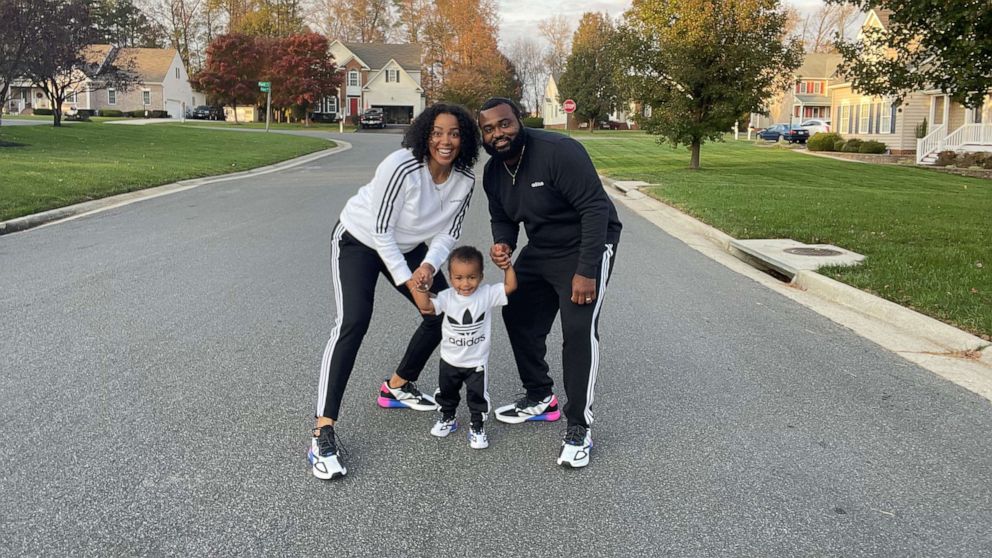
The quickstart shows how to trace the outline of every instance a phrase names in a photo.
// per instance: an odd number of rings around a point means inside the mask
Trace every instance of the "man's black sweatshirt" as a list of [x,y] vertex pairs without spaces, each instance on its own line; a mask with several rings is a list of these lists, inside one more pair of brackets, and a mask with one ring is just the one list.
[[[617,245],[622,227],[613,203],[609,198],[585,149],[575,140],[562,134],[531,129],[521,129],[526,135],[524,151],[519,164],[507,166],[493,158],[485,166],[483,185],[488,197],[494,242],[506,244],[516,249],[520,222],[524,223],[530,248],[535,254],[550,258],[566,256],[578,252],[579,256],[576,273],[589,278],[597,278],[605,244]],[[516,172],[516,180],[511,179],[511,171]]]

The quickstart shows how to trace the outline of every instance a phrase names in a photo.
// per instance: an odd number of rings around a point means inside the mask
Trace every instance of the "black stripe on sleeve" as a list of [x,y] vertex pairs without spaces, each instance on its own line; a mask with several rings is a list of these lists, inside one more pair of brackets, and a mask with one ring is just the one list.
[[453,238],[458,239],[460,236],[462,225],[467,212],[474,189],[475,188],[469,190],[464,201],[455,218],[449,233]]
[[391,212],[392,207],[402,183],[406,171],[413,166],[421,165],[416,159],[408,159],[398,165],[391,176],[377,215],[376,228],[378,234],[386,231],[388,224],[388,216]]

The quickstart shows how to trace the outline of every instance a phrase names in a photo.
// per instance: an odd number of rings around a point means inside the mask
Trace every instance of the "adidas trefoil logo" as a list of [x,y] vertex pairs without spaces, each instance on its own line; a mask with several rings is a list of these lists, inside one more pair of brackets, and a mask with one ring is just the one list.
[[478,332],[485,318],[485,311],[478,318],[474,319],[470,311],[466,309],[462,317],[461,323],[451,316],[445,316],[452,329],[460,335],[465,336],[473,335]]

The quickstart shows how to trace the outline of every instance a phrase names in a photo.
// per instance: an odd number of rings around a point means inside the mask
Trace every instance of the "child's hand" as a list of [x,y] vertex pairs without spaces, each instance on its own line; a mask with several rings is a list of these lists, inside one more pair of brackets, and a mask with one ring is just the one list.
[[508,245],[504,243],[493,244],[490,250],[490,255],[491,259],[496,266],[503,270],[507,269],[511,264],[511,257],[512,251]]

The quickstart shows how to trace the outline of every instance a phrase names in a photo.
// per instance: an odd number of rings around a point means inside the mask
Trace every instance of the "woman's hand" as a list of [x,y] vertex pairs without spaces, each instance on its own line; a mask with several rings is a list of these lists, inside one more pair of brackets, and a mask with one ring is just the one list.
[[417,288],[424,292],[429,290],[433,283],[433,278],[436,271],[430,263],[422,263],[413,273],[410,280],[415,284]]

